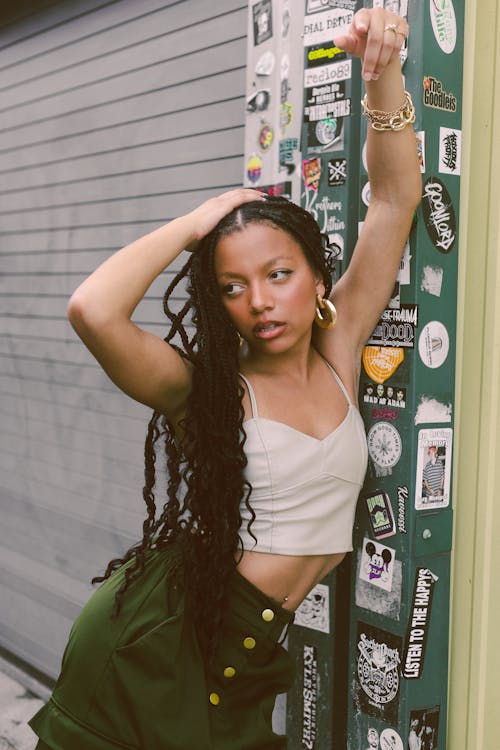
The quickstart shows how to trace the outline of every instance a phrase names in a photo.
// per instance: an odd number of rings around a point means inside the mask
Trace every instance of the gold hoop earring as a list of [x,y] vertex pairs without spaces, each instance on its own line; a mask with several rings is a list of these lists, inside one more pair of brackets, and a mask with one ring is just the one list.
[[322,298],[320,294],[316,294],[316,301],[315,322],[320,328],[332,330],[335,325],[337,320],[337,314],[336,309],[332,302],[328,299]]

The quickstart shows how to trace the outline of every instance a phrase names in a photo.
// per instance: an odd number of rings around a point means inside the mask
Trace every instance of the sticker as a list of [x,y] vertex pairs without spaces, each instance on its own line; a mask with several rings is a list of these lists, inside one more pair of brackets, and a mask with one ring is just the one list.
[[403,742],[400,736],[395,729],[391,728],[385,728],[382,732],[380,736],[380,750],[404,750]]
[[308,123],[306,139],[306,149],[308,154],[319,153],[342,150],[343,148],[343,118],[330,118],[327,120]]
[[379,384],[375,386],[371,383],[365,383],[363,387],[363,403],[371,404],[388,407],[406,408],[406,387],[386,386]]
[[382,419],[391,421],[395,421],[398,416],[398,411],[387,407],[376,408],[378,407],[372,407],[371,414],[372,419]]
[[264,152],[268,151],[271,146],[273,142],[274,136],[274,132],[272,127],[268,124],[264,124],[261,128],[258,135],[258,145],[261,151]]
[[451,54],[455,49],[457,37],[457,28],[454,8],[452,0],[429,0],[431,21],[434,35],[439,46],[445,54]]
[[295,173],[296,168],[296,157],[298,157],[298,138],[286,138],[279,141],[279,171],[285,171],[289,174]]
[[349,80],[352,76],[352,59],[345,59],[347,60],[332,63],[327,65],[306,69],[304,72],[304,88],[310,88],[316,86],[322,86],[344,80]]
[[407,533],[406,518],[406,513],[407,503],[409,496],[409,490],[407,486],[398,486],[397,490],[398,504],[398,520],[397,524],[399,533],[405,534]]
[[276,183],[271,185],[259,186],[259,190],[269,195],[285,197],[291,200],[292,192],[292,183],[289,181],[284,181],[286,182]]
[[449,112],[457,112],[457,97],[452,93],[445,90],[441,81],[432,76],[425,76],[423,79],[423,102],[425,106]]
[[[402,444],[400,435],[397,429],[388,422],[382,421],[374,424],[369,430],[367,434],[367,442],[369,454],[376,467],[386,471],[386,473],[391,473],[391,469],[397,464],[401,456],[402,448]],[[385,475],[381,473],[376,476]]]
[[275,61],[275,57],[273,51],[267,51],[262,54],[259,58],[256,64],[255,69],[255,74],[258,76],[269,76],[272,72],[274,68]]
[[312,190],[317,192],[319,187],[321,176],[321,158],[314,158],[316,159],[304,160],[302,163],[302,171],[304,183],[306,190]]
[[401,308],[400,289],[400,285],[398,281],[395,281],[393,289],[389,300],[387,304],[387,309],[393,309],[400,310]]
[[439,144],[439,163],[438,172],[447,174],[460,175],[461,171],[461,142],[462,130],[440,127]]
[[425,163],[425,131],[417,131],[415,133],[420,170],[423,174],[426,170]]
[[410,285],[410,263],[411,259],[409,238],[405,244],[403,252],[397,277],[397,282],[401,285]]
[[280,69],[280,79],[288,79],[289,75],[290,67],[290,59],[288,54],[284,53],[281,58]]
[[384,310],[378,323],[368,340],[368,345],[377,345],[385,347],[390,346],[409,348],[414,348],[415,329],[418,325],[418,306],[415,304],[402,304],[399,309],[388,309]]
[[414,422],[415,424],[430,423],[436,423],[451,422],[452,411],[452,407],[451,403],[445,404],[438,401],[437,399],[422,395],[415,415]]
[[392,376],[404,359],[404,349],[397,347],[366,346],[363,348],[362,359],[364,368],[368,376],[377,383],[382,384]]
[[402,675],[407,679],[418,679],[422,676],[431,612],[434,587],[439,578],[427,568],[417,567],[409,618],[402,659]]
[[316,220],[322,233],[340,232],[345,230],[345,222],[339,214],[343,211],[343,205],[341,201],[333,201],[325,194],[321,199],[317,200],[311,212]]
[[408,740],[408,746],[409,750],[437,750],[438,746],[438,735],[440,706],[435,706],[431,708],[411,711]]
[[329,587],[324,584],[316,584],[303,601],[296,611],[295,614],[294,624],[328,634],[330,632],[329,619]]
[[260,157],[254,154],[249,159],[247,165],[247,177],[249,181],[253,184],[257,183],[260,179],[262,172],[262,161]]
[[280,126],[280,132],[283,137],[286,133],[286,132],[292,121],[292,105],[286,101],[285,103],[281,103],[280,108],[279,120]]
[[304,46],[318,45],[331,40],[335,33],[340,34],[345,34],[353,19],[353,12],[342,9],[332,8],[316,15],[310,18],[306,16],[304,20],[303,41]]
[[303,649],[303,688],[302,692],[303,698],[302,742],[302,747],[313,750],[316,746],[317,730],[317,708],[319,685],[319,680],[316,649],[314,646],[304,644]]
[[356,10],[356,0],[307,0],[307,11],[306,9],[307,14],[323,11],[327,6],[331,7],[342,8],[352,11]]
[[327,260],[342,260],[344,256],[344,238],[339,234],[335,232],[327,235],[328,243],[327,250],[325,253]]
[[280,100],[281,104],[286,104],[287,101],[289,97],[289,92],[290,90],[288,82],[288,78],[284,78],[281,80],[280,87]]
[[289,32],[291,23],[291,15],[289,9],[285,8],[282,14],[282,21],[281,34],[282,38],[286,38]]
[[306,14],[316,13],[322,11],[327,7],[331,7],[342,8],[353,11],[356,9],[356,0],[307,0]]
[[251,95],[247,98],[246,107],[246,112],[258,112],[267,110],[269,106],[270,100],[270,93],[269,89],[261,89]]
[[346,85],[344,81],[339,81],[341,82],[328,84],[307,89],[304,110],[304,123],[345,117],[351,115],[351,100],[345,97],[346,91]]
[[368,181],[364,186],[361,193],[361,197],[363,201],[363,203],[367,206],[369,206],[371,193],[370,183]]
[[340,159],[332,159],[328,161],[328,187],[334,187],[345,185],[347,178],[347,159],[342,158]]
[[443,270],[440,266],[423,266],[420,290],[426,292],[434,296],[440,297],[441,293],[443,278]]
[[392,584],[395,556],[395,550],[385,546],[376,541],[365,538],[363,542],[363,546],[359,576],[360,579],[389,592],[392,590]]
[[451,198],[446,187],[439,178],[432,176],[425,181],[422,199],[422,211],[427,232],[433,244],[441,253],[448,254],[453,248],[456,237],[456,220]]
[[367,496],[363,496],[366,503],[367,510],[373,536],[377,539],[382,539],[394,535],[396,532],[392,508],[388,494],[382,490],[377,490]]
[[391,724],[396,724],[397,720],[400,684],[399,672],[401,644],[402,639],[398,636],[362,622],[358,622],[357,638],[356,703],[360,710],[370,715],[376,716]]
[[254,39],[254,45],[256,46],[271,38],[273,33],[272,28],[272,0],[261,0],[252,6],[253,17]]
[[[359,549],[356,556],[355,602],[356,606],[363,608],[372,613],[376,613],[392,619],[398,622],[400,618],[402,591],[402,561],[393,559],[389,564],[391,571],[391,587],[389,591],[382,586],[374,585],[375,578],[371,581],[366,580],[366,567],[362,567],[366,561],[366,554],[364,549]],[[378,564],[384,565],[383,558],[378,559],[375,552],[373,572]],[[365,544],[370,544],[369,540],[365,540]],[[382,552],[384,547],[380,545]],[[389,557],[387,551],[385,557]]]
[[449,336],[446,328],[440,321],[431,321],[423,327],[419,337],[418,348],[420,357],[424,365],[432,369],[436,369],[443,365],[447,357],[449,350]]
[[332,40],[329,44],[324,44],[311,47],[307,52],[306,64],[308,68],[315,67],[334,60],[339,60],[346,59],[347,56],[345,51],[336,46]]
[[418,438],[418,451],[416,473],[416,491],[415,506],[416,510],[434,509],[448,507],[450,500],[450,488],[452,449],[452,438],[453,432],[451,428],[419,429]]
[[368,729],[367,738],[368,746],[367,750],[378,750],[379,746],[379,733],[375,728],[371,727]]
[[333,143],[338,133],[339,127],[339,122],[333,118],[321,120],[315,124],[315,134],[316,138],[320,144],[326,147]]

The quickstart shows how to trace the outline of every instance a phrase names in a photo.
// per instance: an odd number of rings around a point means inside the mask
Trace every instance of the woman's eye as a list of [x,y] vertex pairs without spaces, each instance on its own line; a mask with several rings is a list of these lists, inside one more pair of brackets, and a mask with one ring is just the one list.
[[239,283],[234,282],[227,284],[223,287],[222,291],[224,295],[231,296],[237,294],[242,291],[244,287]]
[[270,275],[271,279],[276,280],[281,280],[286,278],[290,276],[292,272],[291,270],[287,269],[280,269],[273,271]]

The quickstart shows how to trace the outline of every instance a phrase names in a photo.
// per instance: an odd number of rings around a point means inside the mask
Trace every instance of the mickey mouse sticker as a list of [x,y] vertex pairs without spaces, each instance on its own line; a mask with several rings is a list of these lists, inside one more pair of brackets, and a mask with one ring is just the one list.
[[395,557],[395,551],[392,549],[365,537],[363,545],[362,557],[359,577],[363,580],[387,591],[392,591],[393,570]]

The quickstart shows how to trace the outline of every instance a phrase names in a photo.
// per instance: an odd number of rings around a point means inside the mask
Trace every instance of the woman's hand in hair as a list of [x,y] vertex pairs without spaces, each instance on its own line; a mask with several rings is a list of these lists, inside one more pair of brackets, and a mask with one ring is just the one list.
[[185,249],[193,252],[196,248],[199,241],[215,228],[221,219],[242,204],[258,200],[265,200],[265,195],[256,190],[244,188],[239,188],[224,193],[208,200],[186,215],[185,219],[189,219],[192,224],[192,233],[193,239]]
[[361,58],[363,63],[362,72],[364,80],[377,80],[389,65],[392,62],[399,58],[399,53],[408,35],[408,24],[402,17],[382,8],[362,9],[356,13],[347,33],[335,35],[335,44],[350,54]]

